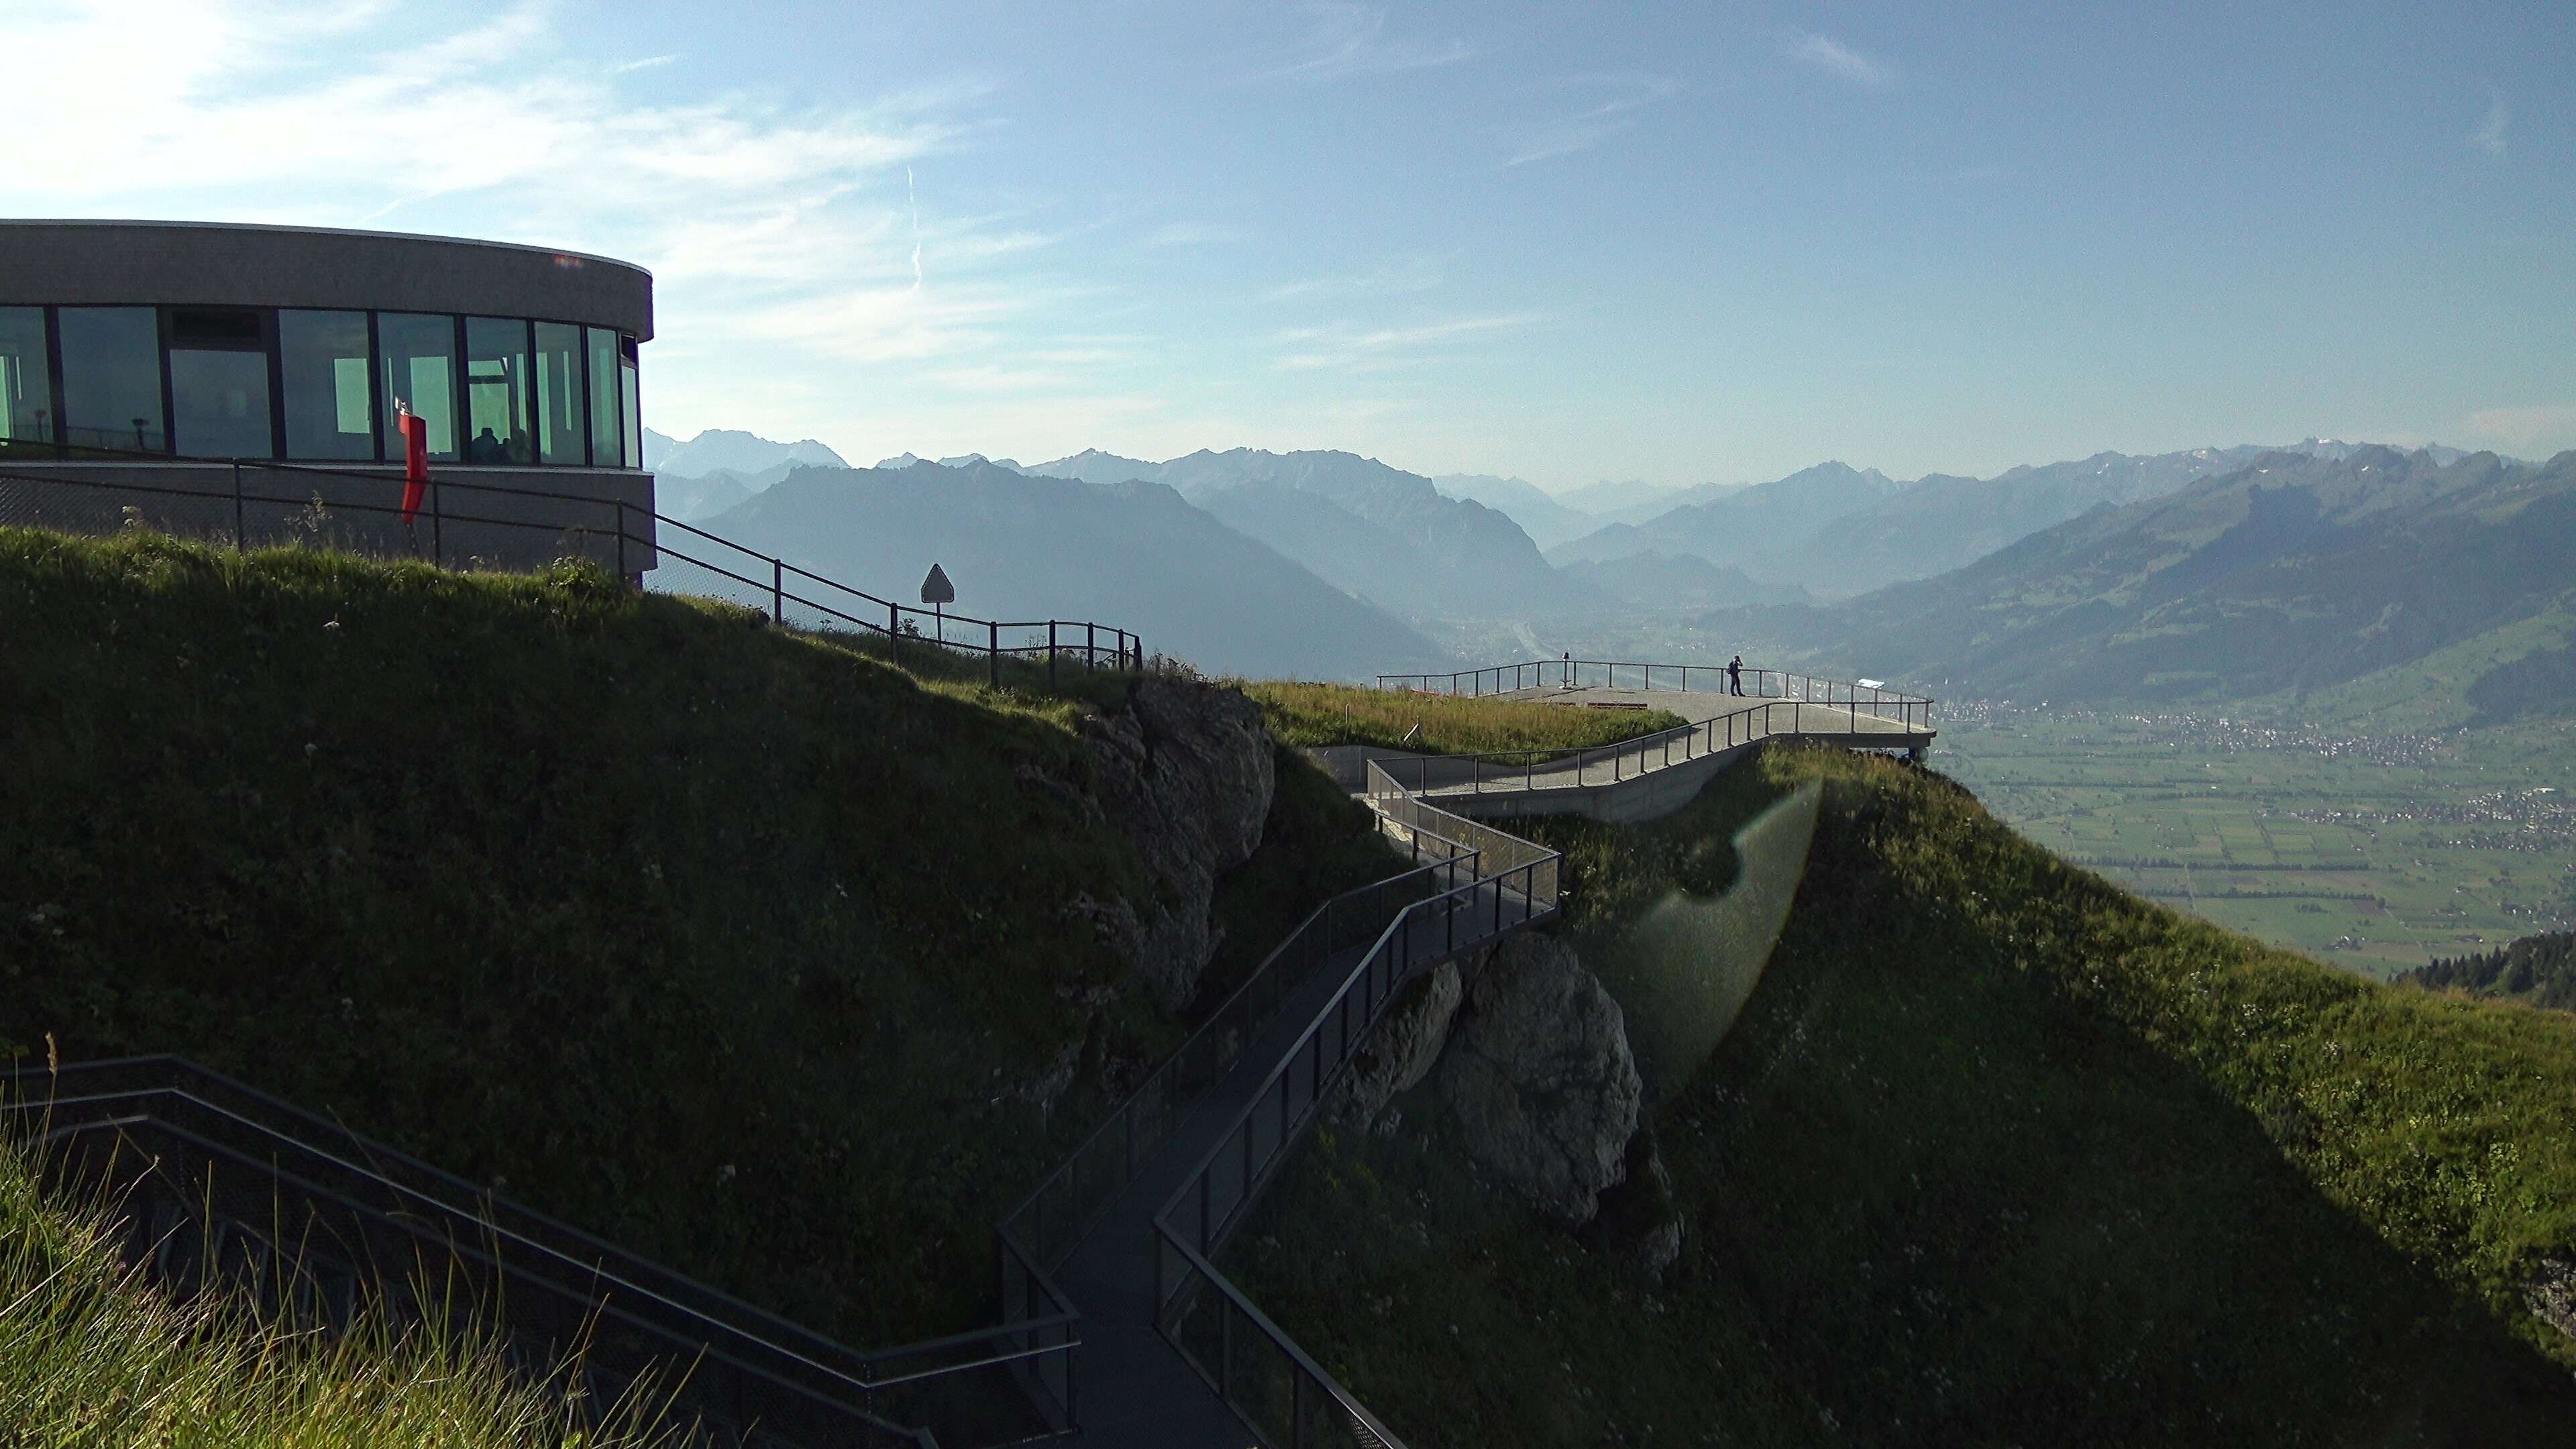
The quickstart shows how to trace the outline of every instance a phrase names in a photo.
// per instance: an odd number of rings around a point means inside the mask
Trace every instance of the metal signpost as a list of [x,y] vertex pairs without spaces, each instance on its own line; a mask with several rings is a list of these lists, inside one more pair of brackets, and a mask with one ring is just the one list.
[[942,606],[955,601],[956,595],[953,586],[940,566],[934,562],[920,588],[920,602],[934,606],[935,629],[939,630],[939,637],[944,643],[944,615],[940,611]]

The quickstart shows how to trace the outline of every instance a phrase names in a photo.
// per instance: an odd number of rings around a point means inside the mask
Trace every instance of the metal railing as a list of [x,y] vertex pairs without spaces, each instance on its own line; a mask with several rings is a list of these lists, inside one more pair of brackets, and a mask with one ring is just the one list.
[[1479,853],[1482,873],[1495,878],[1526,867],[1533,871],[1528,888],[1533,897],[1552,907],[1558,899],[1559,853],[1493,827],[1441,809],[1408,790],[1379,762],[1371,759],[1366,766],[1368,802],[1390,833],[1401,831],[1407,837],[1429,835],[1436,839],[1453,840]]
[[[334,469],[264,460],[203,460],[98,448],[68,463],[0,464],[0,523],[99,534],[139,521],[166,532],[208,536],[240,549],[267,543],[311,542],[459,567],[479,567],[500,541],[526,546],[534,534],[549,557],[575,554],[611,567],[621,578],[654,571],[662,591],[699,593],[761,609],[776,623],[879,640],[898,663],[908,648],[985,661],[990,684],[1000,687],[1005,661],[1042,668],[1051,688],[1064,668],[1142,673],[1148,658],[1135,632],[1089,620],[988,620],[875,596],[626,500],[465,481],[433,473],[415,517],[405,520],[400,469]],[[100,460],[205,471],[212,488],[82,476],[82,465]],[[314,488],[288,494],[252,488],[245,476],[331,482],[333,498]]]
[[[1387,924],[1156,1215],[1156,1326],[1224,1400],[1277,1446],[1334,1443],[1400,1449],[1400,1441],[1214,1266],[1213,1259],[1319,1116],[1336,1085],[1401,986],[1418,970],[1556,914],[1559,854],[1425,806],[1397,824],[1410,836],[1430,835],[1429,822],[1471,828],[1495,841],[1487,850],[1451,844],[1470,878],[1405,907]],[[1512,862],[1497,866],[1488,850]],[[1372,775],[1373,792],[1386,777]]]
[[[753,1445],[937,1448],[928,1424],[946,1421],[967,1431],[950,1443],[1014,1443],[1063,1426],[1009,1415],[1028,1384],[1073,1347],[1036,1341],[1051,1327],[1040,1320],[881,1353],[860,1353],[186,1061],[157,1056],[6,1073],[0,1120],[40,1143],[48,1172],[111,1191],[130,1256],[184,1294],[224,1275],[269,1301],[320,1305],[331,1326],[344,1326],[362,1302],[403,1319],[429,1313],[499,1331],[516,1358],[552,1364],[576,1353],[594,1404],[610,1405],[637,1383],[674,1413]],[[434,1285],[445,1301],[420,1301]]]
[[1854,702],[1829,704],[1792,699],[1759,702],[1694,723],[1604,746],[1414,756],[1369,762],[1372,771],[1383,770],[1400,789],[1416,794],[1528,792],[1615,784],[1776,735],[1818,735],[1869,749],[1875,740],[1888,749],[1912,749],[1924,742],[1929,727],[1869,713]]
[[1092,1226],[1102,1205],[1134,1179],[1140,1163],[1171,1137],[1187,1104],[1230,1071],[1246,1046],[1294,990],[1329,959],[1372,942],[1406,905],[1452,888],[1473,870],[1473,851],[1425,832],[1410,844],[1415,867],[1331,898],[1302,921],[1189,1037],[1110,1113],[1077,1148],[1003,1219],[998,1232],[1049,1271],[1059,1267]]
[[[1566,659],[1520,662],[1446,674],[1378,675],[1378,688],[1475,697],[1537,689],[1613,688],[1655,689],[1659,671],[1665,689],[1850,707],[1904,724],[1930,728],[1933,699],[1905,691],[1777,670],[1743,669],[1732,681],[1726,666]],[[1700,689],[1692,690],[1696,674]]]

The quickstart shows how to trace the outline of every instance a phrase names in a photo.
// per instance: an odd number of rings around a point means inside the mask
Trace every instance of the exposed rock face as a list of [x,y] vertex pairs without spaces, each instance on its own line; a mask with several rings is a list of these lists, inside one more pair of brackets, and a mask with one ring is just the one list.
[[1109,820],[1136,841],[1157,891],[1156,901],[1094,904],[1082,913],[1135,963],[1139,974],[1174,1010],[1188,1002],[1217,942],[1209,917],[1215,877],[1246,860],[1259,843],[1275,785],[1274,745],[1256,705],[1237,691],[1182,680],[1147,678],[1132,690],[1127,708],[1084,720],[1082,734],[1098,767],[1097,801]]
[[1624,1179],[1626,1150],[1638,1125],[1643,1085],[1629,1048],[1620,1007],[1564,943],[1525,931],[1508,939],[1479,973],[1454,1024],[1439,1073],[1440,1093],[1460,1119],[1471,1154],[1554,1216],[1575,1226],[1589,1221],[1598,1209],[1600,1192]]
[[1600,1193],[1598,1216],[1583,1230],[1585,1238],[1603,1251],[1631,1262],[1649,1279],[1660,1282],[1679,1259],[1686,1224],[1669,1174],[1649,1127],[1641,1127],[1626,1147],[1624,1181]]
[[1465,989],[1457,962],[1443,962],[1405,991],[1389,1009],[1352,1059],[1336,1114],[1347,1123],[1384,1130],[1386,1110],[1391,1098],[1425,1080],[1440,1058]]

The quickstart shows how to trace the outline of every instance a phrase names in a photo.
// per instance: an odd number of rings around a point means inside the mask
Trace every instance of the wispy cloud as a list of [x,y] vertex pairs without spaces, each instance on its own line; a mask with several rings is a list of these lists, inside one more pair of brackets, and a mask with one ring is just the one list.
[[1893,69],[1888,63],[1866,54],[1831,37],[1817,32],[1797,31],[1792,34],[1786,53],[1841,79],[1868,88],[1882,87],[1894,79]]
[[1641,75],[1620,77],[1586,77],[1567,82],[1567,86],[1610,90],[1607,98],[1572,115],[1511,128],[1514,149],[1505,164],[1506,168],[1572,154],[1589,148],[1633,127],[1644,110],[1678,90],[1678,81],[1663,76]]
[[[1028,275],[1026,260],[1053,241],[1021,220],[934,215],[930,170],[921,170],[920,208],[908,196],[914,165],[973,143],[990,125],[978,115],[989,88],[972,78],[856,101],[794,106],[753,92],[665,100],[643,94],[625,78],[667,60],[590,60],[544,0],[471,7],[419,0],[78,0],[10,23],[11,44],[63,61],[17,75],[7,205],[20,215],[163,216],[439,231],[604,252],[654,269],[662,336],[653,349],[663,396],[724,397],[726,358],[739,370],[747,344],[772,343],[848,360],[951,358],[994,346],[1005,321],[1014,340],[1049,335],[1039,318],[1077,295]],[[380,44],[389,32],[443,37],[403,48]],[[810,378],[827,396],[850,383]],[[796,373],[785,359],[759,372]]]
[[1350,324],[1286,329],[1274,335],[1274,341],[1291,349],[1278,360],[1281,369],[1298,371],[1340,367],[1377,369],[1425,362],[1424,348],[1468,337],[1522,329],[1545,320],[1543,313],[1525,312],[1465,316],[1400,327],[1367,327]]
[[1299,58],[1273,69],[1274,76],[1320,83],[1358,75],[1413,71],[1454,64],[1475,54],[1464,40],[1429,40],[1389,36],[1386,32],[1388,15],[1386,7],[1336,0],[1304,6],[1312,25],[1299,50]]
[[2465,427],[2476,438],[2491,439],[2519,449],[2559,449],[2576,446],[2576,402],[2484,409],[2469,416]]
[[2480,124],[2470,133],[2468,140],[2471,145],[2491,156],[2503,157],[2507,150],[2507,135],[2510,118],[2508,107],[2500,92],[2493,92],[2491,96],[2490,104]]
[[1142,239],[1145,246],[1156,248],[1193,247],[1230,243],[1245,240],[1249,234],[1242,228],[1234,225],[1183,222],[1164,225],[1146,234]]
[[670,53],[640,59],[620,64],[612,68],[612,74],[625,74],[668,65],[681,58],[678,53]]
[[1263,294],[1265,301],[1285,301],[1401,295],[1430,291],[1442,285],[1445,270],[1437,259],[1417,256],[1379,264],[1364,271],[1313,276],[1282,284]]

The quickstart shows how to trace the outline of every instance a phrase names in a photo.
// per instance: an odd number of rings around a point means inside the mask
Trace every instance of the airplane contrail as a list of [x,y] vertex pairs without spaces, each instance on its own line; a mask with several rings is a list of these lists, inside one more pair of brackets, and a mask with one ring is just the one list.
[[921,288],[923,280],[917,198],[912,168],[907,165],[907,195],[910,206],[914,244],[911,257],[914,276],[912,290],[917,291]]

